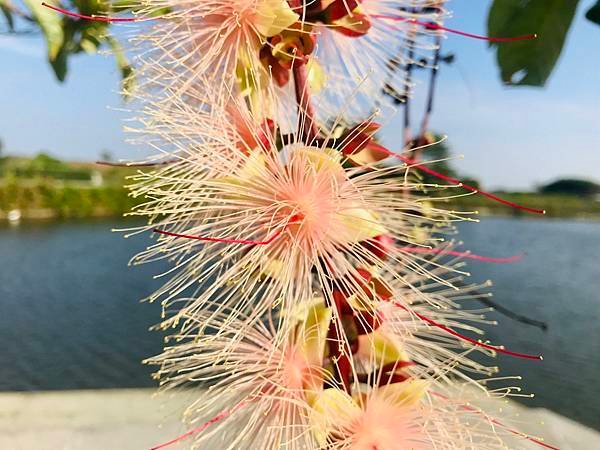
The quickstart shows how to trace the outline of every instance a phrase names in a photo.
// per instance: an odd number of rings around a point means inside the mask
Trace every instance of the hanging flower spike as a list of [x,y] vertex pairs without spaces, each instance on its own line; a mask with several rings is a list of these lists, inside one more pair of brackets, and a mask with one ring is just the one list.
[[[427,258],[412,248],[431,248],[431,254],[460,253],[437,244],[439,235],[452,230],[451,222],[460,219],[458,213],[441,211],[428,204],[402,164],[368,171],[364,167],[391,155],[372,136],[380,126],[351,117],[363,107],[369,109],[387,78],[412,67],[429,44],[427,36],[437,36],[444,10],[428,0],[328,0],[311,2],[276,0],[215,1],[167,0],[175,20],[158,22],[149,35],[138,38],[145,63],[141,70],[147,106],[140,124],[151,148],[179,162],[137,173],[133,193],[147,199],[135,212],[148,216],[152,224],[142,228],[166,235],[140,255],[135,262],[168,259],[176,262],[165,285],[150,297],[162,301],[164,330],[172,330],[163,353],[150,361],[160,365],[157,375],[165,389],[211,384],[185,412],[191,430],[161,447],[193,437],[192,447],[237,449],[420,450],[496,450],[507,447],[496,422],[431,394],[455,390],[456,378],[477,385],[469,373],[490,374],[495,370],[468,358],[471,352],[498,352],[531,359],[536,358],[475,341],[456,330],[478,333],[477,324],[485,320],[479,311],[456,307],[477,296],[472,285],[456,286],[466,274],[456,259]],[[319,102],[313,103],[310,77],[326,79]],[[148,0],[146,12],[165,6],[163,1]],[[339,137],[337,124],[358,123]],[[412,81],[404,79],[402,95],[409,96]],[[376,18],[379,14],[399,18],[394,23]],[[324,77],[317,76],[317,62],[324,66]],[[412,250],[394,249],[394,241]],[[401,18],[415,20],[401,27]],[[193,290],[189,297],[179,298],[188,289]],[[193,241],[217,244],[195,245]],[[330,115],[341,108],[341,116]]]
[[[156,225],[152,227],[190,240],[219,242],[232,245],[194,246],[194,253],[179,239],[161,240],[160,245],[142,254],[137,261],[152,260],[157,257],[178,258],[186,254],[170,282],[152,297],[164,299],[166,309],[175,304],[186,314],[203,309],[218,300],[235,313],[246,313],[255,318],[275,305],[287,308],[308,301],[327,279],[335,278],[333,297],[342,295],[357,334],[366,334],[380,327],[383,319],[371,306],[373,302],[392,298],[396,291],[389,286],[389,279],[406,280],[403,286],[422,298],[428,298],[416,288],[427,278],[428,270],[420,266],[430,263],[422,257],[402,257],[384,246],[395,239],[405,241],[418,228],[423,228],[423,242],[429,242],[427,227],[448,220],[444,212],[430,208],[418,197],[390,194],[416,188],[401,177],[404,167],[393,167],[381,173],[364,171],[359,168],[344,167],[342,155],[355,151],[362,138],[354,139],[355,132],[337,140],[335,152],[322,141],[313,147],[304,146],[297,135],[291,136],[281,151],[277,145],[282,136],[277,133],[264,133],[257,120],[243,119],[245,142],[258,141],[255,136],[264,136],[266,140],[248,153],[239,151],[236,137],[229,147],[209,147],[216,156],[237,154],[239,163],[234,165],[214,166],[215,172],[203,177],[187,172],[185,160],[175,168],[163,168],[147,175],[159,183],[166,179],[166,189],[146,191],[152,197],[149,206],[140,210],[151,216],[160,215],[162,210],[172,211],[164,220],[165,226]],[[207,288],[185,303],[177,303],[172,293],[189,283],[190,278],[207,284]],[[223,120],[215,123],[227,126],[214,135],[236,136],[237,121],[226,119],[231,114],[223,114]],[[432,351],[429,359],[420,351],[422,361],[432,368],[444,352]],[[267,292],[288,292],[286,296],[261,296],[253,288],[258,281]],[[210,152],[191,163],[191,169],[210,162]],[[198,145],[189,140],[189,130],[195,130],[193,124],[181,130],[190,149]],[[385,268],[382,274],[372,274],[367,268],[372,265]],[[419,271],[419,282],[407,278],[414,271]],[[287,126],[274,122],[267,128],[277,130]],[[356,132],[363,132],[368,125],[356,126]],[[192,205],[188,211],[180,206],[187,203]],[[168,143],[178,135],[171,131]],[[200,122],[205,127],[214,122]],[[175,105],[172,110],[186,109]],[[399,177],[387,178],[395,172]],[[174,322],[168,319],[165,326]]]

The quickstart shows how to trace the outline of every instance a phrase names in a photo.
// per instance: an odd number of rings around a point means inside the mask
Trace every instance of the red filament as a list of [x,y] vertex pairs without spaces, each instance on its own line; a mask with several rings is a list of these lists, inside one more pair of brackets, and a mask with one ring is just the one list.
[[474,345],[514,357],[533,360],[543,360],[541,356],[520,353],[507,350],[501,347],[489,345],[461,334],[452,329],[429,318],[413,310],[411,310],[405,306],[395,301],[394,305],[406,311],[415,315],[421,320],[446,332],[460,339],[468,342]]
[[103,22],[140,22],[160,19],[162,17],[142,17],[118,18],[105,16],[87,15],[69,11],[65,9],[49,4],[45,2],[41,2],[42,6],[43,6],[60,13],[70,17],[81,19]]
[[176,233],[158,229],[153,229],[154,232],[165,235],[170,236],[203,241],[235,244],[258,245],[267,245],[272,243],[276,239],[280,236],[284,229],[282,228],[276,232],[269,238],[263,241],[252,240],[246,239],[239,239],[217,238],[205,237],[182,234]]
[[[501,427],[511,433],[521,437],[543,447],[553,450],[560,450],[559,448],[549,445],[538,439],[532,437],[526,434],[508,427],[503,423],[496,419],[488,415],[482,411],[471,406],[464,404],[460,404],[461,408],[467,411],[474,412],[478,414],[482,415],[492,423]],[[450,398],[442,394],[435,392],[431,392],[432,395],[440,398],[447,401],[450,401]]]
[[[391,20],[398,22],[406,22],[419,25],[427,29],[440,30],[459,35],[471,38],[500,43],[505,42],[510,42],[537,39],[537,34],[530,34],[512,37],[487,37],[450,28],[431,22],[426,22],[411,18],[406,18],[383,15],[373,15],[369,17]],[[153,17],[140,17],[120,18],[105,16],[87,15],[74,12],[43,2],[42,6],[46,7],[60,13],[71,17],[80,19],[104,22],[120,22],[124,23],[129,22],[141,22],[161,19],[161,16]]]
[[390,20],[400,22],[406,22],[419,25],[427,29],[434,30],[439,30],[466,37],[492,42],[496,42],[500,43],[505,42],[511,42],[536,39],[538,34],[530,34],[512,37],[489,37],[466,32],[450,28],[431,22],[425,22],[412,18],[395,17],[386,15],[373,15],[369,17]]
[[151,448],[151,450],[158,450],[166,447],[176,443],[192,435],[200,432],[204,430],[213,424],[218,422],[223,419],[227,418],[239,409],[246,405],[247,401],[242,401],[233,407],[218,414],[208,421],[189,431],[167,442]]
[[215,238],[198,236],[176,233],[158,229],[153,229],[154,232],[165,235],[175,237],[212,242],[228,243],[233,244],[260,245],[268,245],[277,239],[290,224],[297,223],[300,217],[297,213],[288,219],[284,227],[278,230],[271,236],[265,240],[261,241],[246,239]]
[[96,164],[105,166],[116,167],[130,167],[134,168],[137,167],[151,167],[163,165],[167,165],[176,162],[176,160],[169,160],[167,161],[157,162],[135,163],[125,163],[106,161],[96,161]]
[[403,252],[413,253],[442,254],[455,256],[487,262],[494,263],[510,263],[518,261],[522,259],[524,255],[515,255],[510,257],[500,258],[488,257],[470,253],[471,252],[462,252],[438,248],[412,247],[401,247],[397,249]]
[[545,214],[546,210],[537,209],[524,206],[518,204],[501,198],[495,195],[479,189],[473,186],[466,184],[455,178],[447,176],[429,168],[415,160],[401,154],[393,152],[380,145],[374,143],[371,145],[376,145],[377,149],[391,156],[397,157],[406,163],[414,166],[416,169],[434,176],[440,179],[456,184],[465,189],[484,196],[495,201],[517,209],[539,214]]

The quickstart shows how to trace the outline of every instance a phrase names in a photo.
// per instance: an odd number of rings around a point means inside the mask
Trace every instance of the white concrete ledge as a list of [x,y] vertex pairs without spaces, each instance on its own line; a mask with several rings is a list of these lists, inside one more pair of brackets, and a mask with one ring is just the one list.
[[[147,450],[158,444],[180,435],[186,431],[179,422],[178,414],[182,405],[192,401],[189,395],[181,394],[169,399],[163,397],[153,398],[153,389],[121,389],[117,390],[65,391],[30,393],[0,393],[0,450]],[[518,414],[522,423],[521,430],[541,437],[562,450],[600,450],[600,433],[545,409],[530,409],[511,402],[506,403],[495,400],[489,405],[490,409],[508,409],[511,415]],[[188,448],[190,442],[171,446],[169,450]],[[532,448],[542,448],[532,444]]]

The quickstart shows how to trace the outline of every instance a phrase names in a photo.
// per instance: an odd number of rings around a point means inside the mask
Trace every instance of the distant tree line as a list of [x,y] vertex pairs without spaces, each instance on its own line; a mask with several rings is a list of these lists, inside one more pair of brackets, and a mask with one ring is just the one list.
[[77,168],[71,167],[64,162],[49,155],[48,153],[40,152],[35,157],[31,158],[6,157],[0,159],[0,177],[12,176],[18,178],[34,178],[38,177],[59,179],[64,180],[78,180],[85,181],[90,180],[92,171],[88,168]]
[[574,195],[586,197],[592,197],[600,194],[600,185],[591,181],[576,179],[560,179],[544,185],[538,188],[538,192],[542,194],[555,194]]

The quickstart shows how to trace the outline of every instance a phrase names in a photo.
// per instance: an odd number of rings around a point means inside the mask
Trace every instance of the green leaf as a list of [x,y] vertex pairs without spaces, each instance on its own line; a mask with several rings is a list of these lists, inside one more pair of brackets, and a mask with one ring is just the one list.
[[9,1],[11,0],[0,0],[0,9],[5,17],[6,21],[8,25],[9,31],[14,31],[14,18],[13,18],[11,10],[9,6]]
[[600,25],[600,0],[598,0],[596,4],[591,7],[586,13],[585,17],[592,22],[597,24]]
[[[32,16],[39,25],[45,37],[48,49],[48,56],[51,63],[56,60],[64,43],[63,22],[61,15],[43,6],[41,0],[23,0],[25,4],[31,12]],[[55,5],[58,4],[52,0],[48,0],[47,3]]]
[[52,67],[57,79],[61,82],[65,80],[67,72],[67,63],[68,53],[65,49],[61,49],[53,60],[50,60],[51,67]]
[[113,11],[121,12],[122,11],[127,11],[142,7],[141,6],[141,2],[137,2],[130,0],[118,0],[110,2],[110,5]]
[[132,92],[135,87],[135,78],[132,67],[127,59],[122,47],[118,41],[112,36],[107,36],[106,40],[110,46],[118,66],[121,72],[123,97],[127,98]]
[[[79,12],[86,15],[109,15],[113,10],[112,5],[110,1],[102,0],[71,0],[76,7]],[[97,22],[101,23],[108,24],[106,22]]]
[[62,82],[65,78],[67,73],[67,68],[68,58],[70,54],[76,51],[77,47],[74,41],[79,24],[79,21],[68,20],[63,21],[63,41],[55,58],[49,61],[52,67],[58,80]]
[[516,85],[543,86],[551,74],[562,51],[567,34],[572,22],[579,0],[495,0],[490,9],[488,16],[488,35],[496,37],[509,37],[527,34],[535,33],[539,36],[536,40],[502,43],[490,43],[491,47],[496,47],[498,64],[502,81],[507,84]]

